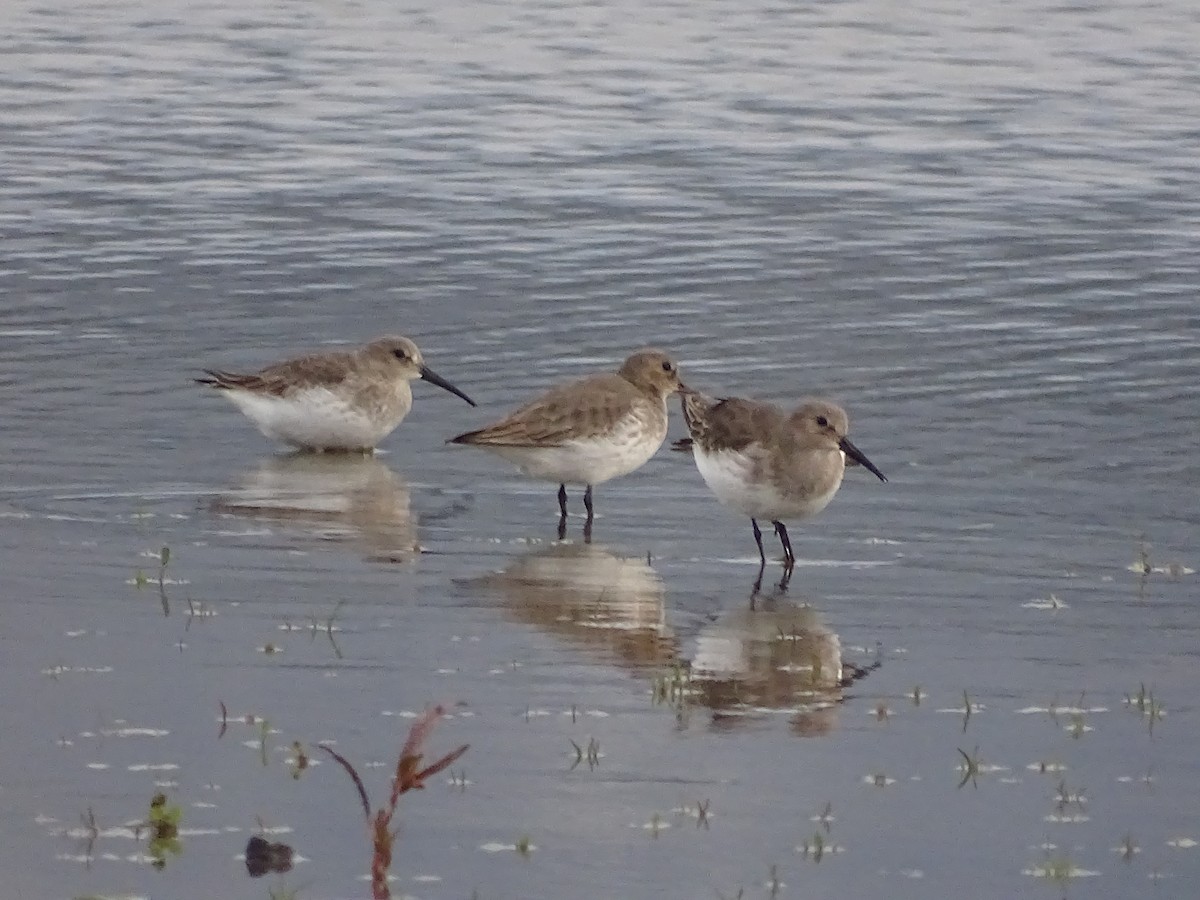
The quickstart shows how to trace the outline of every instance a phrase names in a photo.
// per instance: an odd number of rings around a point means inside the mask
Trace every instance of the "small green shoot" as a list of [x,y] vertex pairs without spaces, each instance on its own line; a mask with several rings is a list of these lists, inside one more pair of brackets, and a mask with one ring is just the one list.
[[323,622],[319,622],[315,616],[312,618],[310,629],[311,637],[315,640],[318,631],[323,631],[328,639],[333,649],[335,658],[342,659],[343,655],[334,635],[336,630],[335,623],[339,612],[346,601],[339,600],[330,614]]
[[652,816],[649,825],[649,830],[653,838],[657,838],[664,826],[664,825],[661,815],[656,811]]
[[957,748],[957,752],[962,756],[964,762],[959,768],[963,771],[963,775],[957,786],[960,790],[969,780],[974,788],[978,787],[977,778],[980,772],[981,759],[979,753],[979,746],[975,745],[973,752],[969,754],[961,748]]
[[830,832],[834,818],[832,804],[831,802],[827,802],[821,812],[810,819],[820,824],[827,833]]
[[1151,696],[1149,706],[1146,713],[1149,732],[1152,736],[1155,722],[1161,720],[1165,714],[1165,708]]
[[1087,876],[1095,876],[1097,872],[1083,869],[1075,865],[1065,853],[1054,853],[1048,848],[1042,864],[1023,870],[1025,874],[1044,879],[1058,885],[1066,893],[1067,884],[1071,879]]
[[586,759],[590,771],[594,770],[599,764],[601,756],[599,741],[591,736],[585,749],[573,740],[569,739],[575,754],[575,758],[570,768],[572,771]]
[[515,850],[517,854],[526,859],[530,857],[532,853],[533,847],[532,841],[529,835],[525,834],[520,837],[515,844]]
[[1138,692],[1133,695],[1126,695],[1125,700],[1126,705],[1135,710],[1146,719],[1149,732],[1153,737],[1155,723],[1163,719],[1165,715],[1165,707],[1155,697],[1152,689],[1148,690],[1145,684],[1141,682]]
[[1071,876],[1073,865],[1066,854],[1058,854],[1052,855],[1048,854],[1041,869],[1041,877],[1056,883],[1065,883]]
[[1086,719],[1082,710],[1077,710],[1071,713],[1069,731],[1073,739],[1080,739],[1090,728],[1086,723]]
[[652,685],[652,697],[655,705],[669,705],[677,707],[685,703],[692,692],[692,683],[690,667],[686,663],[675,662],[668,672],[661,674],[654,679]]
[[825,854],[827,845],[824,831],[816,830],[811,838],[803,843],[800,848],[802,855],[811,860],[818,863],[822,860]]
[[1055,797],[1056,808],[1059,813],[1065,813],[1068,807],[1073,806],[1081,809],[1086,805],[1087,800],[1083,790],[1073,790],[1068,787],[1066,780],[1062,778],[1056,788]]
[[[171,552],[169,546],[163,545],[158,553],[159,567],[156,580],[160,599],[164,615],[169,615],[169,601],[166,591],[166,577],[167,569],[171,559]],[[152,578],[139,568],[135,573],[134,584],[139,591],[151,583]]]
[[178,838],[179,824],[183,810],[177,805],[168,805],[165,793],[159,792],[152,797],[148,818],[145,825],[150,835],[147,850],[152,858],[152,866],[157,869],[164,869],[168,855],[175,856],[181,852],[182,848]]
[[1140,852],[1140,848],[1131,833],[1126,833],[1121,842],[1115,850],[1120,854],[1124,862],[1128,863],[1132,862],[1135,856]]
[[685,727],[690,717],[692,700],[697,692],[693,685],[690,665],[685,662],[675,662],[669,671],[660,674],[652,680],[652,704],[668,706],[674,711],[677,723],[681,727]]
[[1152,573],[1153,569],[1150,559],[1149,550],[1149,545],[1146,540],[1145,535],[1139,535],[1138,542],[1138,558],[1130,567],[1131,570],[1141,575],[1144,581],[1145,577]]
[[291,774],[294,780],[299,780],[301,776],[309,767],[310,761],[304,747],[300,741],[295,740],[292,747],[294,755],[291,765]]
[[772,864],[769,871],[769,877],[768,881],[765,885],[768,891],[768,896],[772,898],[777,898],[780,894],[785,884],[779,877],[776,865]]
[[260,729],[259,744],[261,764],[265,767],[269,765],[269,757],[267,743],[270,732],[270,727],[268,721],[264,718],[260,724]]
[[1144,683],[1140,683],[1138,692],[1134,695],[1126,695],[1126,704],[1134,707],[1140,712],[1144,713],[1146,707],[1147,699],[1151,696]]
[[94,851],[95,845],[100,835],[100,829],[93,809],[90,805],[85,814],[81,814],[81,822],[86,833],[86,837],[83,855],[89,867],[94,858]]
[[96,817],[93,808],[89,806],[85,814],[81,814],[81,821],[89,836],[89,840],[94,841],[99,835],[99,829]]

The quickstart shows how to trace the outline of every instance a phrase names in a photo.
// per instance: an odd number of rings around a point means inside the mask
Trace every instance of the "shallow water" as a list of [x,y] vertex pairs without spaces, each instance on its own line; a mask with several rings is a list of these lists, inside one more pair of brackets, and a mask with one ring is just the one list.
[[[1033,0],[988,11],[940,1],[905,9],[864,0],[794,9],[762,3],[470,3],[413,9],[367,0],[310,6],[214,3],[9,5],[0,42],[0,115],[5,123],[0,190],[0,661],[7,690],[0,694],[0,863],[7,896],[261,897],[299,887],[299,897],[367,896],[368,841],[351,781],[314,746],[328,740],[359,765],[377,803],[413,715],[433,702],[451,708],[427,752],[472,744],[454,774],[403,800],[394,894],[425,898],[711,896],[1000,897],[1069,890],[1095,897],[1188,896],[1200,869],[1196,585],[1200,353],[1197,9],[1190,3],[1055,5]],[[716,505],[687,459],[664,451],[634,476],[598,488],[595,542],[554,544],[554,486],[527,483],[495,457],[442,443],[556,380],[607,367],[645,342],[673,349],[690,385],[786,403],[819,392],[849,408],[855,442],[889,475],[886,486],[856,470],[819,520],[791,529],[800,563],[788,589],[750,598],[757,562],[748,523]],[[479,401],[480,410],[418,383],[414,411],[374,460],[303,459],[273,448],[232,407],[189,382],[201,367],[253,368],[295,352],[395,331],[414,337],[432,366]],[[132,831],[159,788],[182,810],[180,849],[156,872]],[[292,873],[251,882],[237,854],[263,828],[303,857]],[[315,762],[293,778],[293,741]]]

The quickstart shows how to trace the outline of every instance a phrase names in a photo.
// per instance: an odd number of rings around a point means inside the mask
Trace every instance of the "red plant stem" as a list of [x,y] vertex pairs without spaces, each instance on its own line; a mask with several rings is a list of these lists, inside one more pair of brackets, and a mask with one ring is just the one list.
[[373,823],[373,854],[371,871],[372,891],[372,900],[390,900],[390,890],[388,884],[388,875],[391,865],[393,836],[389,829],[391,815],[380,809],[376,814]]

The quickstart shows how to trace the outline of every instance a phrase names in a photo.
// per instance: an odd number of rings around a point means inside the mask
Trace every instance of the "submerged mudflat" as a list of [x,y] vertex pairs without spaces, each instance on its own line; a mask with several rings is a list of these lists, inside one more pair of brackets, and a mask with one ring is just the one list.
[[[541,4],[411,12],[372,2],[339,11],[157,4],[152,12],[18,10],[4,40],[5,185],[0,194],[0,640],[0,869],[11,897],[368,897],[372,849],[358,790],[325,744],[354,766],[373,811],[383,806],[408,729],[435,703],[447,711],[423,746],[425,765],[466,743],[470,750],[398,802],[391,893],[420,898],[1009,897],[1085,883],[1088,897],[1183,896],[1200,873],[1195,676],[1197,350],[1194,137],[1197,104],[1185,6],[1075,10],[1032,4],[991,25],[949,3],[886,20],[862,2],[797,10],[709,4],[616,10]],[[852,436],[890,481],[854,469],[822,515],[790,529],[798,565],[785,591],[772,561],[756,594],[757,557],[748,522],[716,504],[687,457],[663,450],[638,473],[599,487],[593,542],[573,517],[559,542],[554,486],[531,483],[498,459],[443,444],[556,381],[608,368],[647,342],[670,349],[693,387],[785,403],[827,395],[849,410]],[[232,408],[189,382],[204,365],[240,369],[394,330],[414,337],[431,365],[481,404],[478,410],[417,382],[413,412],[373,458],[293,457],[270,445]]]

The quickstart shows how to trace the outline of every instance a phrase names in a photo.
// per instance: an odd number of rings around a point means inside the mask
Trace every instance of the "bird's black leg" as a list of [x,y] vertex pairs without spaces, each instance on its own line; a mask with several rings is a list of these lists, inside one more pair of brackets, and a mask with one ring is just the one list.
[[584,503],[587,514],[584,529],[584,536],[585,542],[590,542],[592,534],[592,528],[594,516],[592,486],[589,484],[586,488],[584,498]]
[[766,558],[762,542],[762,533],[755,519],[753,517],[751,520],[753,532],[758,550],[760,554],[760,560],[765,567]]
[[753,532],[760,555],[760,567],[752,589],[751,606],[753,608],[754,599],[760,591],[763,573],[764,573],[766,560],[762,542],[762,536],[761,531],[755,519],[751,519]]
[[561,540],[565,539],[567,518],[567,496],[565,484],[561,484],[557,495],[560,508],[560,518],[558,528],[558,539]]
[[781,542],[784,552],[784,563],[785,569],[789,571],[794,567],[795,559],[788,533],[784,524],[780,521],[774,521],[773,524],[776,532]]

